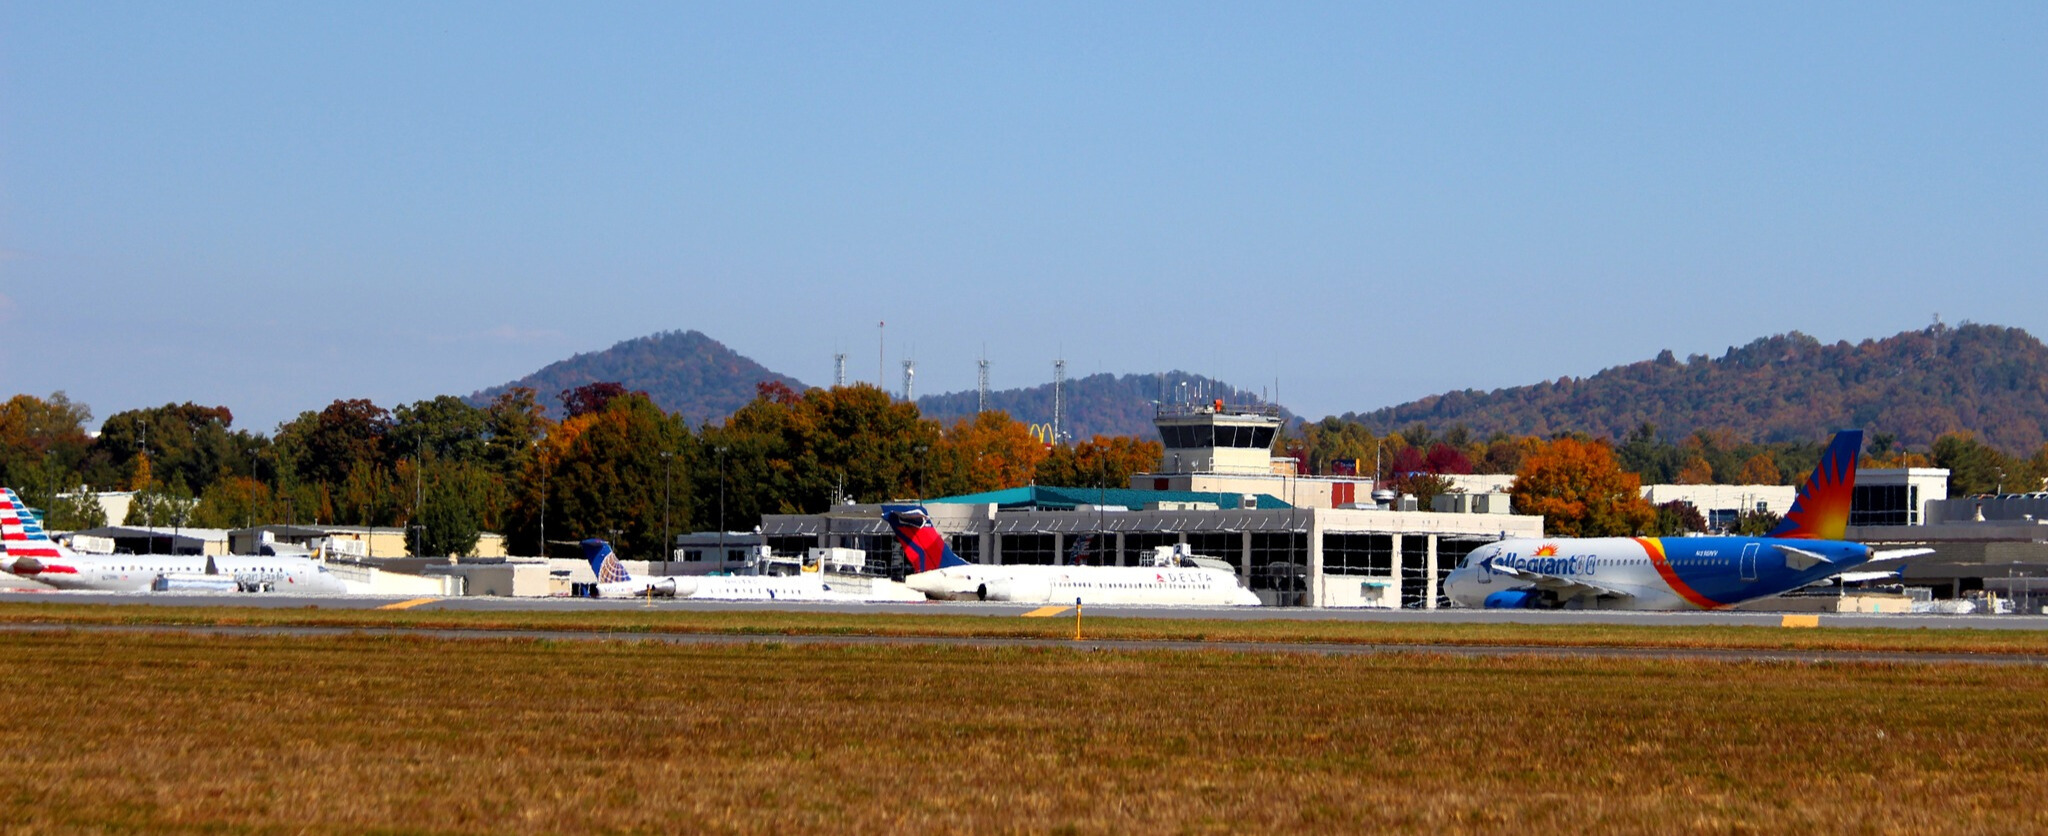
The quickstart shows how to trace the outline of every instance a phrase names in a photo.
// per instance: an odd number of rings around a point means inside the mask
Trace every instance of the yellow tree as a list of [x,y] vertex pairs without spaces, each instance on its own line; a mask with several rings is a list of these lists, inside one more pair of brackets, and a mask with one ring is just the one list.
[[1558,438],[1525,458],[1512,487],[1512,504],[1519,513],[1543,515],[1547,532],[1559,536],[1623,536],[1644,532],[1656,523],[1656,509],[1640,496],[1640,477],[1623,471],[1605,442]]

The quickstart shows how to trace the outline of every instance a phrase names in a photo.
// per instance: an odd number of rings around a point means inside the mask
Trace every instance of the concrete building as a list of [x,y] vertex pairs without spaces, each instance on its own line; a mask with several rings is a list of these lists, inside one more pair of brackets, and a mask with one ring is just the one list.
[[[234,554],[255,554],[267,543],[276,543],[315,552],[324,547],[335,554],[353,557],[401,557],[410,555],[412,533],[405,528],[288,524],[270,524],[229,531]],[[471,554],[459,555],[463,557],[506,557],[504,538],[500,533],[482,532]]]
[[64,537],[75,551],[91,554],[121,554],[204,555],[223,556],[229,554],[229,532],[221,529],[129,526],[110,525],[73,532]]
[[[1946,498],[1946,470],[1914,469],[1922,481],[1906,490],[1866,493],[1859,479],[1857,503],[1848,537],[1881,548],[1929,547],[1936,553],[1909,561],[1900,578],[1909,587],[1921,587],[1936,599],[1968,598],[2009,602],[2015,612],[2048,613],[2048,539],[2048,494],[2036,493]],[[1942,479],[1940,486],[1925,484],[1934,474]]]
[[1655,505],[1678,501],[1690,504],[1705,520],[1709,530],[1722,531],[1731,529],[1742,514],[1763,511],[1782,516],[1789,511],[1796,497],[1797,488],[1792,486],[1766,485],[1693,485],[1657,484],[1642,486],[1641,493],[1644,499]]

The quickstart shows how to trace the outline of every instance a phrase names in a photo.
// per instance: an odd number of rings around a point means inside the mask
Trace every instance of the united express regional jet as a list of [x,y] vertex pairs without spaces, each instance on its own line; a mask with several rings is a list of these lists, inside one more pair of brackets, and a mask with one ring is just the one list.
[[1643,537],[1508,539],[1475,549],[1445,578],[1445,593],[1454,603],[1473,608],[1554,608],[1644,610],[1719,609],[1801,588],[1840,576],[1847,581],[1895,575],[1895,571],[1851,571],[1930,553],[1932,548],[1874,551],[1861,544],[1844,541],[1862,437],[1861,431],[1838,431],[1781,524],[1766,537]]

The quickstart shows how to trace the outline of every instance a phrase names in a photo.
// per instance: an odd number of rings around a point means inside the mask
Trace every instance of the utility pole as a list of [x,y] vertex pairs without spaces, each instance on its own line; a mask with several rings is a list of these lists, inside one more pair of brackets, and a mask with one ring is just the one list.
[[846,382],[846,361],[847,355],[843,352],[838,352],[834,354],[834,384],[835,388],[844,387]]
[[886,385],[884,352],[885,346],[886,321],[878,321],[878,355],[877,378],[876,383],[877,387],[885,389]]
[[416,479],[415,502],[412,515],[415,526],[415,546],[413,551],[415,557],[423,557],[423,541],[424,525],[421,519],[423,504],[424,435],[423,427],[418,439],[415,471]]
[[1060,442],[1063,430],[1062,414],[1064,409],[1063,391],[1066,365],[1064,359],[1056,359],[1054,366],[1055,371],[1054,388],[1054,403],[1052,421],[1052,441],[1056,444]]

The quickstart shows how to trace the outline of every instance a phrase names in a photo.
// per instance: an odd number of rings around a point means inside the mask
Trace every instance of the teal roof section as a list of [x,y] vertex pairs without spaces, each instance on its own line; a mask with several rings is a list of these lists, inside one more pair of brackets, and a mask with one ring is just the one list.
[[[1195,502],[1212,504],[1223,509],[1239,509],[1246,495],[1241,493],[1143,490],[1123,488],[1106,489],[1042,486],[1028,486],[1017,488],[925,500],[930,503],[963,504],[992,503],[1005,510],[1033,509],[1038,510],[1072,510],[1081,505],[1121,506],[1131,510],[1141,510],[1148,504],[1162,502]],[[1288,509],[1291,505],[1269,494],[1253,494],[1257,510]]]

